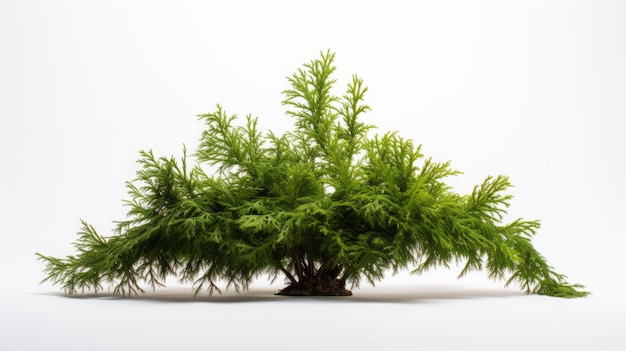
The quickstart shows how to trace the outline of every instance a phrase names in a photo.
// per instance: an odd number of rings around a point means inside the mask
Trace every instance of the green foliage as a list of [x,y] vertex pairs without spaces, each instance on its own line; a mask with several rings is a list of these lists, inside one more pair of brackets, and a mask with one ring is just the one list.
[[[437,163],[421,154],[420,146],[394,132],[369,136],[372,126],[361,122],[361,116],[370,109],[362,102],[367,89],[360,78],[353,76],[342,98],[333,95],[334,54],[327,51],[288,78],[291,88],[283,92],[288,113],[294,120],[294,129],[282,135],[259,131],[256,118],[248,116],[244,124],[218,106],[215,112],[198,116],[207,125],[195,154],[198,164],[189,168],[186,149],[181,159],[157,157],[150,151],[142,151],[136,180],[128,183],[128,218],[117,223],[116,234],[106,239],[85,222],[75,244],[78,254],[62,259],[37,254],[46,264],[47,281],[60,285],[69,293],[87,289],[98,291],[105,284],[112,285],[116,294],[140,293],[145,282],[153,288],[162,285],[168,276],[175,276],[182,282],[192,282],[199,293],[205,287],[211,294],[222,283],[237,290],[246,288],[257,276],[267,274],[274,279],[283,274],[293,289],[288,294],[345,294],[344,283],[358,285],[363,278],[372,285],[388,272],[411,269],[416,273],[453,262],[466,262],[460,277],[473,270],[486,270],[492,279],[508,279],[507,284],[518,283],[525,292],[564,297],[586,296],[581,286],[568,284],[533,247],[530,240],[539,228],[539,222],[519,219],[507,224],[502,222],[512,196],[504,193],[511,185],[505,176],[488,177],[468,195],[457,195],[443,180],[460,173],[446,163]],[[217,166],[218,173],[210,177],[200,168],[203,164]]]

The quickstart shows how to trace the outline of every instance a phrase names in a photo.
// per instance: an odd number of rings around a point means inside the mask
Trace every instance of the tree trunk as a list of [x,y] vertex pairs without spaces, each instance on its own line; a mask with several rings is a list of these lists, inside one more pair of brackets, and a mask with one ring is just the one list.
[[305,274],[299,281],[290,283],[290,285],[276,293],[276,295],[295,296],[351,296],[352,292],[346,289],[344,280],[337,278],[336,272],[330,271],[325,271],[319,270],[317,274],[311,275]]

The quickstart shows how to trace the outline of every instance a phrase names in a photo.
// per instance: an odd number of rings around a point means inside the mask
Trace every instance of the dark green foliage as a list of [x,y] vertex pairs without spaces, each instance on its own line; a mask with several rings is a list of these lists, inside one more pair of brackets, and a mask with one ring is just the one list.
[[[341,98],[332,95],[334,54],[328,52],[303,67],[288,79],[291,84],[283,102],[294,121],[294,130],[279,136],[271,132],[263,133],[257,129],[257,119],[249,116],[241,126],[219,106],[215,112],[199,116],[206,124],[195,157],[200,164],[189,167],[185,150],[181,159],[155,157],[151,151],[142,152],[136,180],[127,184],[129,195],[127,220],[117,223],[117,234],[106,239],[85,222],[76,244],[78,255],[60,259],[37,254],[46,264],[47,280],[60,285],[69,293],[85,289],[100,290],[104,284],[113,285],[115,293],[128,294],[141,291],[141,285],[161,286],[167,276],[176,276],[182,282],[193,282],[197,292],[206,287],[212,293],[222,283],[237,290],[246,288],[257,276],[267,274],[273,278],[284,275],[289,285],[279,293],[289,295],[349,295],[346,284],[358,285],[362,278],[373,284],[389,272],[411,269],[416,273],[453,262],[466,262],[461,276],[472,270],[486,270],[491,278],[518,283],[525,292],[564,297],[586,296],[579,285],[566,284],[563,276],[555,272],[533,247],[530,240],[539,227],[539,222],[519,219],[507,224],[502,222],[511,197],[504,192],[511,186],[506,176],[488,177],[468,195],[459,195],[443,182],[445,178],[459,174],[447,163],[438,163],[424,158],[419,147],[395,132],[369,137],[371,127],[359,119],[370,108],[362,102],[367,89],[355,75]],[[217,167],[218,174],[209,177],[200,167],[203,163]]]

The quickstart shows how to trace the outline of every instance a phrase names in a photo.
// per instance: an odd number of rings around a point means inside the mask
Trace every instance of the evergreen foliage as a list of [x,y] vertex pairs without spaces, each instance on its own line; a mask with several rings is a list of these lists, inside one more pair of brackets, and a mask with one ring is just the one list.
[[[333,95],[334,53],[325,52],[288,78],[291,88],[285,91],[283,104],[294,121],[294,129],[281,135],[258,131],[257,119],[250,116],[241,124],[218,105],[216,111],[198,116],[207,125],[195,154],[198,164],[189,166],[186,149],[180,159],[153,156],[152,151],[142,151],[136,180],[128,183],[128,217],[117,224],[115,236],[103,237],[84,221],[75,244],[78,254],[62,259],[36,254],[45,264],[46,281],[62,286],[67,293],[89,290],[100,291],[106,284],[119,294],[137,294],[146,284],[153,288],[163,285],[167,276],[176,276],[182,283],[193,282],[196,294],[206,288],[211,294],[224,284],[237,290],[244,289],[259,275],[284,276],[288,284],[278,295],[350,295],[347,285],[357,286],[363,280],[373,284],[389,272],[412,269],[414,274],[454,262],[466,262],[460,277],[473,270],[486,270],[492,279],[508,279],[506,284],[518,283],[525,292],[564,297],[578,297],[587,295],[580,285],[566,283],[564,276],[555,272],[532,246],[531,239],[539,227],[539,222],[517,219],[510,223],[502,223],[511,197],[504,192],[512,185],[506,176],[488,177],[468,195],[459,195],[443,182],[445,178],[459,174],[447,163],[435,162],[421,153],[420,146],[394,132],[369,137],[372,126],[362,122],[361,117],[370,108],[362,102],[367,89],[360,78],[353,76],[343,97]],[[201,168],[202,164],[217,166],[217,174],[209,175]]]

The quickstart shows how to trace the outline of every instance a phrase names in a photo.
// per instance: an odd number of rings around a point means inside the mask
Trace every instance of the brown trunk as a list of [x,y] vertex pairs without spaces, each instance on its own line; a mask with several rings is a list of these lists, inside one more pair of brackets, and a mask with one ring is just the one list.
[[317,272],[323,274],[318,274],[311,276],[305,275],[301,281],[291,283],[290,285],[276,293],[276,295],[295,296],[351,296],[353,293],[345,288],[345,281],[337,278],[336,274],[325,274],[322,272]]

